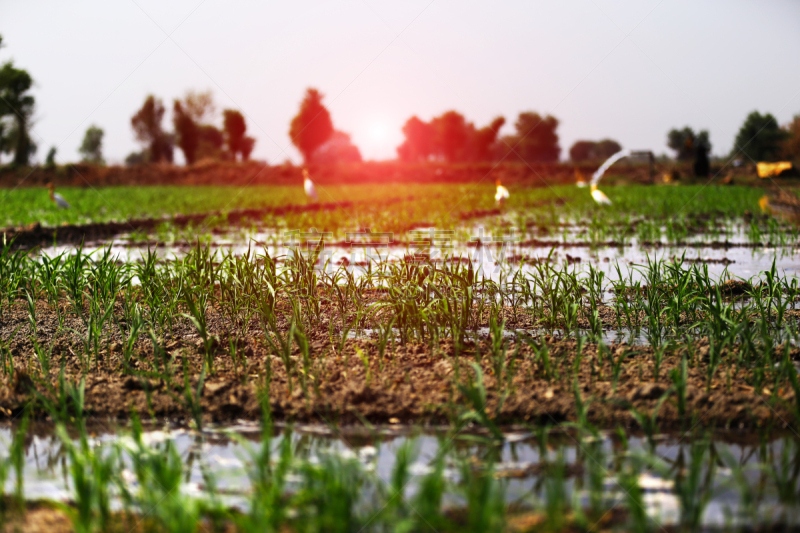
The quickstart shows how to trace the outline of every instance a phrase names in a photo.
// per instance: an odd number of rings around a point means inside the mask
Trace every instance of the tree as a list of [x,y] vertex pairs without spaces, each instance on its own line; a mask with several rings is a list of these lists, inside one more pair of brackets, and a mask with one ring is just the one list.
[[130,119],[137,139],[149,149],[149,162],[159,162],[163,161],[172,162],[173,158],[173,138],[163,130],[161,124],[165,109],[160,99],[156,99],[153,95],[148,95],[141,109]]
[[780,159],[783,148],[783,144],[786,137],[786,132],[780,128],[774,116],[768,113],[762,116],[758,111],[753,111],[747,116],[736,137],[730,157],[736,157],[742,154],[749,159],[756,162],[761,161],[774,161]]
[[711,150],[711,144],[709,138],[709,134],[707,130],[702,130],[696,134],[688,125],[681,130],[673,129],[668,132],[667,139],[667,146],[676,152],[676,160],[683,161],[689,161],[695,158],[697,154],[697,150],[702,149],[708,155]]
[[193,164],[196,160],[197,151],[200,141],[198,125],[190,114],[179,100],[175,100],[173,107],[173,123],[176,135],[176,143],[183,153],[187,165]]
[[433,132],[431,126],[417,117],[413,115],[403,126],[402,131],[405,137],[405,141],[397,149],[398,156],[400,160],[410,162],[423,161],[428,159],[433,152]]
[[505,118],[501,116],[497,117],[487,126],[478,130],[472,128],[471,141],[470,143],[471,147],[469,159],[476,161],[490,161],[492,157],[492,151],[493,145],[497,142],[497,138],[499,131],[505,123]]
[[402,129],[406,139],[397,149],[398,157],[404,161],[424,161],[433,156],[451,163],[466,161],[490,161],[499,131],[505,123],[505,117],[497,117],[489,125],[477,130],[473,123],[469,122],[458,112],[452,110],[446,112],[427,123],[414,116],[407,120]]
[[595,161],[604,160],[618,152],[622,149],[621,145],[616,141],[609,139],[604,139],[598,142],[581,140],[575,142],[569,150],[570,158],[573,162]]
[[579,140],[572,145],[569,151],[570,159],[575,163],[592,160],[594,155],[594,148],[596,143],[592,141],[587,141]]
[[102,129],[94,125],[87,129],[82,143],[79,149],[79,153],[83,156],[81,161],[98,165],[104,165],[105,163],[102,154],[102,143],[104,132]]
[[246,136],[243,140],[241,149],[242,151],[242,161],[248,161],[254,147],[255,141],[254,137]]
[[197,124],[201,124],[213,119],[216,109],[213,99],[213,95],[210,90],[201,92],[190,90],[186,92],[183,101],[183,106],[186,114]]
[[548,115],[543,118],[536,112],[521,112],[515,124],[516,134],[503,138],[503,145],[500,147],[504,158],[519,159],[528,162],[556,162],[560,154],[559,138],[556,132],[559,122],[555,117]]
[[224,148],[224,135],[222,131],[214,126],[209,124],[203,124],[198,126],[198,134],[199,140],[197,152],[197,160],[204,159],[215,159],[220,160],[225,158]]
[[334,131],[329,140],[322,145],[314,152],[313,157],[314,162],[319,163],[353,163],[361,162],[362,158],[359,150],[356,146],[352,144],[350,136],[346,133],[339,131]]
[[792,160],[800,160],[800,115],[795,115],[792,122],[784,126],[785,136],[783,146],[783,157]]
[[46,157],[45,164],[45,168],[54,168],[56,165],[55,158],[57,150],[56,146],[52,146],[48,152]]
[[0,120],[9,117],[11,124],[9,128],[4,127],[4,148],[8,150],[13,149],[14,153],[13,164],[23,166],[28,164],[31,156],[36,150],[36,146],[30,138],[29,129],[34,110],[35,99],[28,92],[34,83],[27,71],[15,68],[12,62],[7,62],[0,69]]
[[434,153],[442,157],[446,161],[452,163],[463,159],[463,154],[470,136],[467,123],[463,115],[455,111],[448,111],[438,117],[431,120],[431,126],[433,133],[433,141]]
[[255,144],[255,139],[245,135],[247,129],[244,117],[239,111],[227,109],[223,111],[224,119],[224,126],[225,138],[231,158],[235,161],[238,153],[242,155],[242,160],[247,160]]
[[301,104],[299,112],[291,121],[289,135],[293,143],[301,153],[307,163],[311,162],[314,152],[331,137],[334,131],[330,114],[322,103],[323,95],[317,90],[313,88],[308,88]]
[[594,154],[597,159],[605,160],[615,154],[622,150],[622,146],[616,141],[609,139],[602,139],[595,144]]

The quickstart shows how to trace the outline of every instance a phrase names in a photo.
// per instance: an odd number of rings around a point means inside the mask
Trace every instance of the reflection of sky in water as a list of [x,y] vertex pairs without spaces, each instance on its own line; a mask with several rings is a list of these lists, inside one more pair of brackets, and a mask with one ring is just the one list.
[[[493,450],[474,442],[428,433],[411,437],[407,429],[378,428],[371,434],[364,429],[344,430],[344,437],[334,438],[326,426],[299,425],[291,435],[296,457],[315,462],[329,453],[359,463],[368,474],[385,483],[389,482],[398,449],[412,437],[415,452],[411,467],[412,480],[406,488],[407,498],[415,493],[419,477],[428,473],[437,451],[444,445],[453,447],[446,460],[445,478],[456,486],[460,479],[458,456],[475,464],[484,463]],[[168,439],[174,440],[189,475],[184,491],[188,494],[203,496],[203,466],[212,472],[225,503],[245,508],[249,489],[248,471],[252,466],[246,446],[225,436],[225,431],[235,431],[244,437],[247,444],[258,447],[258,425],[242,423],[207,436],[203,443],[191,432],[180,429],[149,431],[143,437],[148,446],[159,447]],[[688,439],[664,436],[657,439],[656,455],[665,470],[644,469],[640,477],[648,512],[666,523],[675,523],[678,517],[678,501],[672,490],[674,475],[688,464],[691,444]],[[497,475],[506,481],[506,500],[532,503],[543,498],[545,478],[537,475],[513,476],[516,472],[533,471],[542,461],[539,442],[527,432],[507,432],[507,441],[499,450],[499,460],[495,468]],[[50,436],[34,436],[26,448],[25,477],[25,493],[28,498],[68,499],[71,490],[65,452],[57,438]],[[624,495],[616,481],[614,466],[622,461],[626,453],[618,441],[605,434],[600,442],[601,456],[591,456],[588,442],[580,443],[569,434],[550,434],[546,452],[548,461],[558,461],[561,456],[566,464],[587,465],[594,459],[606,472],[603,494],[608,506],[624,502]],[[795,441],[777,439],[764,445],[742,445],[713,441],[710,449],[718,458],[727,455],[737,464],[744,465],[747,484],[765,487],[761,517],[777,509],[774,486],[765,469],[758,466],[760,456],[776,462],[784,446],[792,443],[790,458],[792,469],[800,459]],[[704,516],[706,525],[725,525],[729,513],[740,507],[739,491],[734,485],[732,472],[717,460],[718,467],[711,488],[714,496]],[[588,504],[587,473],[580,477],[567,478],[567,486],[584,504]],[[105,433],[92,440],[94,445],[109,445],[128,437]],[[7,456],[12,431],[7,427],[0,430],[2,456]],[[642,439],[631,437],[628,446],[633,454],[643,453],[648,445]],[[459,505],[465,501],[452,486],[446,502]],[[127,469],[123,475],[128,485],[135,486],[135,477]],[[296,485],[300,478],[294,473],[290,477],[290,487]],[[5,488],[11,492],[14,483],[13,472]],[[272,444],[274,451],[285,433],[281,433]],[[710,464],[707,460],[703,467],[704,473]]]
[[[588,264],[605,273],[607,279],[617,279],[616,264],[626,278],[632,274],[634,282],[642,278],[639,271],[648,259],[668,261],[684,257],[687,262],[683,265],[688,268],[691,260],[714,261],[706,264],[712,277],[720,277],[725,271],[730,276],[747,279],[771,268],[774,259],[778,272],[795,277],[800,271],[800,265],[796,260],[797,251],[786,247],[732,247],[727,249],[716,247],[641,247],[635,244],[623,248],[607,247],[593,249],[587,246],[560,247],[540,246],[522,246],[514,244],[503,247],[475,247],[453,246],[448,248],[434,247],[397,247],[365,248],[361,246],[329,246],[322,251],[320,266],[326,261],[331,272],[344,262],[349,262],[348,268],[358,274],[364,270],[359,264],[369,259],[398,261],[408,254],[427,253],[432,259],[455,258],[471,259],[476,269],[480,268],[486,277],[497,281],[519,269],[529,274],[533,269],[532,265],[520,264],[519,257],[544,260],[553,252],[552,258],[556,266],[567,262],[567,254],[573,259],[569,267],[579,273],[588,271]],[[136,261],[147,255],[147,247],[128,246],[120,241],[109,241],[112,255],[122,260]],[[183,257],[191,247],[185,246],[165,246],[153,248],[160,258],[171,259]],[[215,244],[214,248],[221,254],[245,255],[249,250],[246,244]],[[273,258],[285,257],[293,251],[283,246],[268,246],[266,249]],[[57,246],[43,249],[50,258],[63,252],[72,253],[75,246]],[[84,247],[84,253],[98,252],[104,246],[90,244]],[[251,254],[264,254],[265,247],[253,244],[250,248]],[[581,262],[574,262],[577,257]]]

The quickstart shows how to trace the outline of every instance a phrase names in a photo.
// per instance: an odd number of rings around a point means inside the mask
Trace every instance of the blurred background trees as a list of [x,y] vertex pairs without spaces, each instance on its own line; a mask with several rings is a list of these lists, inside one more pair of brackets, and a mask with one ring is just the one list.
[[746,118],[735,139],[731,154],[734,159],[743,157],[747,160],[756,161],[776,161],[780,159],[785,149],[784,145],[789,135],[786,131],[780,128],[774,116],[769,113],[762,115],[757,111],[753,111]]
[[784,126],[785,137],[783,145],[783,158],[797,162],[800,162],[800,115],[795,115],[790,123]]
[[515,124],[516,134],[503,137],[498,145],[500,149],[497,159],[513,161],[523,161],[529,163],[548,163],[557,162],[561,152],[558,135],[556,131],[559,123],[558,119],[550,115],[543,117],[535,112],[521,112]]
[[692,128],[687,126],[680,130],[674,128],[668,132],[667,139],[667,146],[674,151],[676,159],[680,161],[690,161],[695,158],[697,151],[701,149],[705,151],[706,155],[710,153],[711,147],[708,130],[702,130],[698,133],[695,133]]
[[246,135],[247,128],[244,117],[239,111],[228,109],[223,111],[224,118],[223,122],[224,136],[230,158],[235,161],[239,153],[242,161],[248,160],[255,143],[255,139]]
[[[33,84],[33,79],[27,71],[15,67],[12,61],[8,61],[0,67],[0,153],[13,153],[13,164],[20,166],[29,164],[30,158],[35,152],[37,147],[30,137],[30,129],[35,106],[35,99],[29,92]],[[2,39],[0,35],[0,48],[2,45]]]
[[[106,165],[102,153],[102,143],[104,134],[103,130],[95,125],[91,125],[86,131],[81,145],[79,149],[83,162],[99,165]],[[53,159],[55,155],[54,149],[51,148]],[[48,153],[48,157],[52,154]]]
[[313,162],[322,164],[341,163],[357,163],[362,161],[362,157],[360,151],[351,141],[350,135],[341,131],[335,130],[330,138],[315,150],[313,156]]
[[296,116],[291,120],[289,134],[291,140],[301,153],[306,163],[311,163],[315,151],[327,141],[333,135],[334,130],[329,111],[322,103],[323,96],[317,89],[308,88]]
[[139,155],[138,162],[173,162],[173,137],[162,129],[161,125],[165,111],[163,104],[160,99],[156,99],[153,95],[149,95],[143,105],[131,119],[131,123],[137,139],[146,146],[140,154],[131,154],[126,161],[136,161]]
[[569,150],[569,154],[571,161],[578,163],[590,161],[600,161],[604,160],[618,152],[622,149],[621,145],[616,141],[609,139],[605,139],[598,141],[594,141],[580,140],[575,142]]
[[446,112],[427,123],[414,116],[407,120],[402,130],[406,140],[397,148],[398,158],[404,161],[425,161],[432,158],[452,163],[474,161],[491,161],[499,130],[505,123],[505,117],[497,117],[488,125],[480,129],[476,128],[473,123],[469,122],[458,112],[452,110]]

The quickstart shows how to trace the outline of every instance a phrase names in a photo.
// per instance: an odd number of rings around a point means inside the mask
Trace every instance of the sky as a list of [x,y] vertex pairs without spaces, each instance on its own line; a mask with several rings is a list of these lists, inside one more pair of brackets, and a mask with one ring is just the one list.
[[612,138],[628,149],[669,153],[665,139],[670,128],[687,126],[709,130],[713,155],[729,154],[739,127],[750,111],[770,112],[784,125],[800,112],[800,1],[565,0],[561,1],[382,0],[265,2],[225,0],[144,0],[0,1],[0,61],[10,60],[33,75],[36,110],[32,136],[39,147],[35,159],[42,162],[50,146],[57,147],[57,162],[76,161],[85,129],[94,124],[105,130],[104,155],[109,163],[121,163],[129,153],[140,150],[129,121],[149,93],[161,98],[170,111],[163,125],[170,130],[172,101],[192,89],[213,91],[220,126],[222,108],[240,109],[256,142],[252,157],[273,164],[302,160],[287,133],[306,88],[315,87],[323,93],[336,129],[349,133],[366,160],[393,159],[403,138],[401,127],[412,114],[426,120],[454,108],[480,128],[500,114],[508,120],[500,134],[510,134],[519,112],[533,111],[558,117],[562,160],[575,140]]

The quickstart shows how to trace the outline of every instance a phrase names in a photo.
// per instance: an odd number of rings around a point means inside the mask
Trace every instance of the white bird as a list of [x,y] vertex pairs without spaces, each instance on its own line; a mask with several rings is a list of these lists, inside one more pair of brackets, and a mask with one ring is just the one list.
[[68,209],[72,206],[59,194],[54,192],[54,187],[53,183],[48,183],[49,193],[49,197],[59,208],[64,209]]
[[507,199],[509,198],[510,194],[507,188],[502,185],[499,179],[496,182],[496,190],[495,199],[498,206],[502,206]]
[[631,150],[623,149],[609,157],[593,175],[590,184],[590,189],[592,197],[598,204],[605,205],[610,205],[611,203],[610,199],[601,191],[597,188],[597,184],[607,169],[617,161],[622,158],[627,157],[631,154]]
[[579,188],[583,188],[587,186],[587,184],[581,171],[576,168],[575,171],[576,182],[576,186]]
[[610,199],[601,191],[597,188],[596,184],[590,184],[591,195],[593,199],[594,199],[596,203],[603,205],[610,205],[611,203]]
[[304,184],[304,189],[307,196],[317,202],[318,196],[314,184],[310,178],[307,170],[303,168]]

